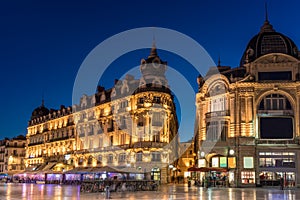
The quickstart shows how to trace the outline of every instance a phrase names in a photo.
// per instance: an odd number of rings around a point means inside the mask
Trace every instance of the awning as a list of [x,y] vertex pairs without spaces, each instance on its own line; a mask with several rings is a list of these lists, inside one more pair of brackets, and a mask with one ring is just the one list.
[[112,167],[106,166],[102,167],[93,167],[91,171],[91,172],[96,173],[106,172],[110,172],[121,173],[121,171]]
[[222,172],[226,172],[229,171],[225,168],[211,167],[199,167],[201,168],[196,167],[195,167],[188,168],[188,171],[193,171],[206,172],[213,171]]
[[83,174],[88,173],[92,174],[97,173],[104,173],[109,172],[120,173],[124,173],[124,171],[122,171],[122,170],[107,166],[102,166],[104,167],[78,167],[71,170],[69,170],[63,173],[66,174]]

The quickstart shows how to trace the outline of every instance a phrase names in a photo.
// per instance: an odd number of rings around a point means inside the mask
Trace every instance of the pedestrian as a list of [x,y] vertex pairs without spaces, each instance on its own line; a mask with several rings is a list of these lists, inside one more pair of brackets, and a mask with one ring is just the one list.
[[281,176],[280,181],[280,182],[281,190],[285,189],[284,188],[284,180]]

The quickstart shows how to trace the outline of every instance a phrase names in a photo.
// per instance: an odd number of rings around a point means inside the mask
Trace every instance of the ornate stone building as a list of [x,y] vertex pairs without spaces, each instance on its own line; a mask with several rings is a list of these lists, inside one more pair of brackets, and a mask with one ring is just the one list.
[[11,139],[6,138],[0,141],[0,172],[9,174],[10,175],[17,173],[25,169],[25,165],[24,161],[25,155],[25,150],[26,140],[25,136],[21,135],[18,136]]
[[59,171],[77,167],[113,166],[122,169],[146,173],[154,180],[159,180],[163,183],[167,183],[169,176],[168,165],[176,160],[178,123],[172,94],[165,76],[166,62],[161,60],[154,45],[147,59],[142,59],[140,69],[142,75],[139,80],[128,74],[123,80],[115,81],[114,88],[108,89],[98,86],[96,94],[89,96],[83,95],[79,104],[66,108],[62,106],[59,110],[49,110],[43,104],[34,111],[29,122],[27,137],[28,144],[26,152],[26,162],[27,166],[37,167],[51,163],[61,163],[60,167],[50,167]]
[[196,96],[197,115],[198,129],[195,134],[195,147],[198,152],[198,167],[218,167],[228,169],[229,183],[234,186],[253,186],[257,184],[278,186],[282,177],[286,186],[300,186],[300,168],[298,164],[300,159],[300,144],[299,140],[300,132],[300,111],[300,54],[297,47],[292,40],[283,34],[275,31],[266,17],[260,32],[250,40],[242,57],[239,68],[232,68],[219,65],[208,72],[206,76],[198,78],[199,90]]

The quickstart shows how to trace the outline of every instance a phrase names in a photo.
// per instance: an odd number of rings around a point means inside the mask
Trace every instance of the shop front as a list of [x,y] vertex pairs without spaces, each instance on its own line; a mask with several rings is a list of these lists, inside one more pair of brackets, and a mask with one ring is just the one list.
[[260,185],[265,186],[276,186],[291,187],[295,187],[296,185],[296,170],[297,172],[296,165],[296,153],[291,151],[262,151],[258,152],[259,157],[258,160],[259,168],[258,172],[259,174],[259,178]]
[[[205,155],[203,151],[200,154],[200,159],[198,159],[198,169],[194,169],[194,171],[197,171],[196,176],[196,180],[199,180],[202,186],[212,187],[219,186],[223,186],[227,187],[236,185],[235,184],[235,180],[236,162],[236,158],[234,155],[234,151],[231,151],[228,156],[219,155],[213,154],[209,154]],[[189,169],[192,171],[192,168]]]

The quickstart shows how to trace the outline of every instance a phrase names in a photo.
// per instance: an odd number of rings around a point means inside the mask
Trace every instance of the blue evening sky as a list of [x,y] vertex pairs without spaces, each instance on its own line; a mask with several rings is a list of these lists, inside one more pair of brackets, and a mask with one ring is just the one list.
[[[243,1],[233,0],[221,1],[217,0],[205,1],[176,1],[172,0],[150,1],[121,1],[112,0],[60,1],[56,0],[48,1],[22,1],[0,1],[0,62],[1,70],[0,77],[1,93],[0,138],[11,137],[21,134],[26,134],[27,123],[34,108],[39,107],[44,93],[45,105],[49,108],[59,108],[61,104],[68,106],[72,104],[72,89],[77,72],[83,61],[90,51],[107,38],[126,30],[142,27],[160,27],[172,29],[188,35],[204,47],[216,64],[220,55],[222,65],[234,67],[238,66],[244,49],[251,38],[258,33],[265,17],[264,1],[260,0]],[[296,44],[300,46],[300,2],[296,0],[269,0],[268,5],[269,19],[275,30],[289,36]],[[112,87],[115,78],[119,78],[131,68],[139,65],[141,58],[148,57],[149,49],[135,51],[122,56],[111,65],[99,82],[107,88]],[[167,60],[169,65],[173,67],[186,78],[195,91],[197,90],[196,78],[198,74],[193,71],[190,64],[185,60],[169,52],[157,51],[163,60]],[[193,135],[194,119],[194,110],[190,110],[191,115],[183,119],[189,123],[180,132],[182,141],[189,140]],[[151,37],[148,44],[152,43]]]

